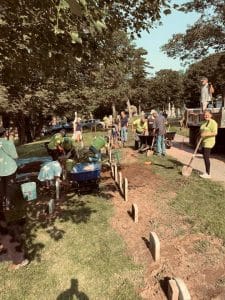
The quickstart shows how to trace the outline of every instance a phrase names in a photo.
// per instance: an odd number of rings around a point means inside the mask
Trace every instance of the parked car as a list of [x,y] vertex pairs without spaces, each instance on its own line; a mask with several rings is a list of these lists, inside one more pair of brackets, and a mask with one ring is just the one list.
[[81,123],[82,127],[84,130],[89,129],[91,129],[95,127],[98,129],[104,129],[105,125],[104,126],[104,122],[103,122],[98,119],[90,119],[88,120],[82,120]]
[[52,135],[59,132],[63,129],[67,131],[65,132],[71,132],[73,130],[73,126],[72,121],[71,123],[59,124],[51,126],[44,127],[42,130],[42,134],[43,136],[48,135]]

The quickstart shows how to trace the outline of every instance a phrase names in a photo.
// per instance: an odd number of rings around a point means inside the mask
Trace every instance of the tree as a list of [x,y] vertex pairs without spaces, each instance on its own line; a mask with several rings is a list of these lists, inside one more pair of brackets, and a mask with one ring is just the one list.
[[183,60],[189,60],[193,62],[194,60],[199,59],[205,56],[211,52],[220,52],[225,50],[225,5],[224,0],[192,0],[179,5],[175,5],[175,8],[186,13],[194,11],[198,12],[200,16],[197,22],[192,26],[188,28],[184,34],[175,34],[162,49],[166,52],[168,56],[173,57],[179,57]]
[[156,73],[155,77],[154,77],[149,80],[148,86],[149,92],[148,90],[149,97],[148,108],[156,108],[161,110],[165,110],[168,106],[169,103],[173,104],[177,108],[182,108],[184,104],[183,95],[183,74],[177,71],[164,69],[166,70],[161,70]]
[[[138,1],[117,1],[53,0],[2,0],[0,6],[0,68],[1,72],[0,83],[7,88],[8,98],[7,113],[14,121],[18,127],[21,142],[27,141],[26,136],[34,126],[38,120],[43,120],[46,115],[57,112],[64,113],[77,107],[82,103],[88,104],[85,108],[90,107],[94,108],[89,98],[94,93],[92,81],[94,72],[99,69],[100,64],[107,70],[116,68],[113,64],[117,64],[118,78],[124,78],[122,73],[127,74],[126,70],[122,70],[125,65],[122,60],[127,58],[122,54],[121,60],[110,45],[110,43],[114,32],[125,31],[132,36],[149,27],[160,18],[160,10],[164,7],[168,10],[166,1],[158,0],[151,4],[148,0]],[[115,98],[121,98],[125,93],[126,85],[119,84],[116,90],[112,86],[110,94]],[[40,121],[37,127],[41,128]]]

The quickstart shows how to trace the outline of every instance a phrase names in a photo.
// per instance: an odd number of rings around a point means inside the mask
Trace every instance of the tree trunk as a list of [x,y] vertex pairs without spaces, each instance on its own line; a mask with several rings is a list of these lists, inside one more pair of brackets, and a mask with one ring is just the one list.
[[113,101],[112,106],[112,115],[115,120],[117,114],[115,104]]
[[132,114],[130,101],[128,97],[127,102],[127,108],[129,116],[129,118],[132,118]]
[[26,139],[25,126],[25,118],[23,114],[19,114],[17,117],[16,121],[16,125],[18,130],[18,135],[19,143],[20,145],[26,143]]

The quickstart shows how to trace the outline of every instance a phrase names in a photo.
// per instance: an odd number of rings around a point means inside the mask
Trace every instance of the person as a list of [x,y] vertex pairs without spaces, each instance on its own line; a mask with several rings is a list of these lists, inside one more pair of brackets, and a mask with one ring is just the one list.
[[201,125],[200,129],[202,141],[202,149],[205,166],[206,172],[200,175],[201,178],[207,179],[211,178],[210,171],[210,156],[211,150],[214,146],[215,145],[215,141],[218,129],[218,126],[216,121],[212,119],[212,115],[211,112],[206,110],[204,113],[204,120],[202,124]]
[[153,129],[153,133],[156,137],[156,154],[160,156],[162,155],[165,156],[166,154],[165,140],[166,128],[166,121],[163,115],[156,113],[158,112],[154,110],[153,112],[152,110],[152,114],[154,118]]
[[133,133],[135,130],[135,149],[139,149],[141,145],[141,141],[140,136],[147,136],[148,130],[148,124],[144,114],[140,116],[141,117],[134,121],[132,125],[132,129]]
[[202,77],[201,80],[201,95],[200,99],[202,111],[204,111],[206,110],[208,105],[212,98],[212,95],[214,91],[213,85],[209,84],[208,79],[207,77]]
[[106,114],[103,119],[104,124],[105,128],[103,129],[108,130],[109,126],[109,119]]
[[119,147],[119,142],[118,144],[120,137],[120,127],[119,129],[120,122],[120,118],[119,120],[118,116],[112,124],[111,132],[112,136],[112,147],[115,148]]
[[13,142],[9,140],[6,140],[5,137],[6,130],[2,127],[1,129],[0,127],[0,212],[3,212],[5,208],[9,208],[10,202],[9,204],[8,194],[9,184],[14,180],[16,171],[17,169],[17,165],[15,159],[19,158],[18,157],[17,152],[15,146]]
[[83,141],[82,132],[82,128],[81,119],[79,118],[78,117],[76,121],[75,121],[73,125],[73,130],[74,128],[72,139],[73,139],[77,142],[80,142],[81,143],[81,147],[83,147]]
[[62,146],[64,150],[65,156],[66,154],[67,158],[69,158],[74,156],[76,152],[76,147],[75,142],[72,138],[68,137],[64,137],[63,139]]
[[54,161],[58,159],[58,157],[63,155],[64,154],[64,150],[62,146],[63,140],[66,134],[65,130],[61,130],[60,132],[55,134],[51,137],[50,141],[47,146],[48,153],[52,156],[52,158]]
[[62,157],[58,157],[58,158],[56,161],[52,161],[47,163],[42,166],[38,175],[38,180],[44,183],[46,188],[49,189],[52,182],[57,180],[59,181],[62,174],[63,169],[65,165],[65,160],[67,159],[63,156]]
[[122,146],[124,147],[126,142],[127,142],[128,136],[128,118],[125,112],[123,111],[121,112],[120,127],[120,134]]

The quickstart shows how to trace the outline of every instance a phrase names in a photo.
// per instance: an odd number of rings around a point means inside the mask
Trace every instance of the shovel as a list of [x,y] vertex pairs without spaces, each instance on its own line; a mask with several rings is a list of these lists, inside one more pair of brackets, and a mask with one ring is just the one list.
[[202,138],[200,138],[198,142],[194,152],[191,159],[190,160],[187,166],[183,166],[182,171],[182,175],[186,177],[189,177],[191,175],[193,167],[192,169],[191,165],[194,159],[199,148],[202,141]]
[[154,154],[153,148],[154,146],[155,138],[155,134],[152,139],[152,143],[149,151],[148,149],[146,154],[147,156],[148,157]]

